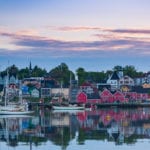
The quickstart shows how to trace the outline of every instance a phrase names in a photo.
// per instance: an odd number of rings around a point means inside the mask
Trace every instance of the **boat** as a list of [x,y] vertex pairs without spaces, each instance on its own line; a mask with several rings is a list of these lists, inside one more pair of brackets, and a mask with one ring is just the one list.
[[19,115],[30,114],[34,113],[34,111],[30,111],[28,108],[28,104],[27,103],[25,104],[15,105],[9,104],[4,106],[0,106],[0,115]]
[[29,114],[21,114],[17,115],[19,114],[10,115],[6,114],[7,115],[4,114],[2,115],[0,115],[0,119],[7,119],[5,118],[10,119],[12,119],[15,118],[13,119],[20,118],[18,119],[23,118],[32,118],[33,116]]
[[33,111],[28,110],[28,104],[27,103],[25,104],[19,104],[21,105],[13,104],[9,104],[4,106],[0,106],[0,115],[25,115],[32,114],[35,112]]
[[63,110],[59,109],[55,109],[55,111],[53,108],[52,113],[63,113],[76,114],[80,112],[84,112],[86,110],[82,109],[75,109],[73,110],[69,109],[71,110],[67,109],[61,109]]
[[27,104],[22,104],[18,105],[14,104],[16,105],[12,104],[9,104],[4,106],[0,106],[0,115],[22,115],[33,114],[34,112],[35,111],[30,111],[28,108],[28,104],[26,103]]
[[83,106],[69,105],[67,106],[53,106],[51,107],[55,110],[83,110],[85,108]]
[[[15,104],[7,104],[8,102],[8,96],[7,98],[8,92],[8,69],[7,72],[7,77],[6,81],[5,96],[5,104],[4,106],[0,106],[0,115],[22,115],[31,114],[35,111],[29,111],[28,108],[28,103],[24,103],[23,105],[23,103],[19,105]],[[19,96],[20,98],[20,93]],[[21,97],[22,99],[22,96]]]
[[11,104],[4,106],[0,106],[0,111],[15,111],[13,110],[19,111],[24,110],[24,106],[18,105],[9,105]]
[[[63,105],[62,102],[63,104],[62,98],[63,94],[62,93],[62,89],[63,85],[61,84],[64,82],[61,81],[60,89],[61,91],[60,90],[58,100],[60,105],[53,105],[52,108],[54,110],[72,110],[70,111],[77,110],[83,110],[86,108],[83,106],[79,106],[75,104],[75,105],[70,104],[68,103]],[[70,83],[71,81],[71,76],[70,78]]]
[[0,115],[26,115],[34,113],[34,111],[26,111],[22,110],[24,111],[18,110],[11,110],[13,111],[7,110],[0,110]]

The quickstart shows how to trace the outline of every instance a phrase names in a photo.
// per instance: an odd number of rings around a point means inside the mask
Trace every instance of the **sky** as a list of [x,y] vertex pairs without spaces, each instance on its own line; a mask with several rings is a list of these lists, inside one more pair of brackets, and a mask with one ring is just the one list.
[[80,67],[84,68],[87,71],[104,71],[112,69],[114,66],[119,65],[124,67],[127,65],[133,65],[139,71],[143,71],[145,72],[150,71],[150,14],[150,0],[0,0],[0,70],[5,69],[8,65],[8,60],[10,65],[14,64],[20,68],[27,67],[31,60],[32,66],[37,65],[48,70],[48,71],[62,63],[62,62],[67,64],[70,70],[74,71]]

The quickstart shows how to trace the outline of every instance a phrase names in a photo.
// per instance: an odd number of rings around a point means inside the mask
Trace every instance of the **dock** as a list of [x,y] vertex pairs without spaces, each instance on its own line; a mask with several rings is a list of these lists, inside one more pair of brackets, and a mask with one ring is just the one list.
[[100,104],[96,104],[97,108],[111,107],[127,108],[131,108],[134,107],[132,108],[141,107],[150,107],[150,103],[102,103]]
[[[110,108],[108,107],[112,108],[110,107],[126,108],[131,108],[146,107],[150,107],[150,103],[94,103],[96,104],[92,104],[96,106],[96,108],[100,109],[101,108]],[[44,103],[30,102],[29,105],[33,106],[31,107],[37,106],[38,107],[42,107],[51,109],[53,105],[54,104],[48,103]]]

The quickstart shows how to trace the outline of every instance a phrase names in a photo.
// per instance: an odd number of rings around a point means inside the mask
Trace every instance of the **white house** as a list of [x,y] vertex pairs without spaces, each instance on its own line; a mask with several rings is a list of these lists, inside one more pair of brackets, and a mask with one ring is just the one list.
[[16,78],[14,77],[16,76],[11,75],[13,76],[10,76],[9,80],[9,84],[17,84],[18,83],[18,79]]
[[126,75],[127,76],[123,76],[123,77],[119,79],[119,83],[120,87],[124,85],[130,86],[134,86],[134,80],[130,77]]
[[31,92],[31,96],[37,98],[39,98],[40,95],[39,90],[35,89],[34,88]]
[[115,70],[112,75],[111,75],[107,81],[108,82],[106,83],[111,85],[111,90],[115,90],[119,88],[119,79],[120,79],[118,74]]
[[145,83],[146,80],[145,77],[136,77],[138,78],[134,78],[134,82],[135,86],[140,86],[144,83]]
[[65,98],[69,98],[69,88],[51,88],[51,95],[55,97],[59,97],[61,95]]

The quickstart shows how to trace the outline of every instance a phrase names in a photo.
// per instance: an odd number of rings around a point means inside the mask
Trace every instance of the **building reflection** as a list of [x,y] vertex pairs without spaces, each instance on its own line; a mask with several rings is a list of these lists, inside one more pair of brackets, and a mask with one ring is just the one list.
[[48,141],[50,141],[55,145],[61,146],[64,150],[68,145],[71,140],[75,139],[78,144],[84,144],[86,140],[106,140],[109,142],[113,142],[116,144],[121,144],[125,143],[128,144],[135,143],[139,139],[145,138],[150,139],[150,112],[149,108],[129,109],[103,109],[91,111],[67,112],[55,112],[40,108],[42,109],[38,113],[37,111],[37,116],[11,117],[4,117],[4,116],[0,118],[0,140],[7,143],[10,146],[17,146],[19,142],[25,143],[29,146],[31,150],[33,144],[37,146]]
[[[117,144],[126,143],[132,143],[136,142],[137,139],[144,138],[150,138],[150,123],[149,119],[150,117],[150,113],[149,109],[145,108],[143,109],[129,110],[113,109],[105,110],[101,110],[93,112],[88,112],[87,115],[86,119],[82,121],[81,120],[79,121],[81,129],[83,129],[85,132],[85,139],[88,138],[89,138],[89,132],[93,132],[95,131],[98,133],[95,138],[100,139],[111,141],[113,141]],[[92,138],[94,137],[93,135]]]
[[29,119],[29,117],[24,117],[26,116],[21,117],[15,116],[1,116],[0,121],[0,140],[2,141],[6,141],[8,145],[14,146],[18,146],[17,145],[19,138],[19,134],[20,136],[23,132],[25,128],[27,128],[28,123]]

